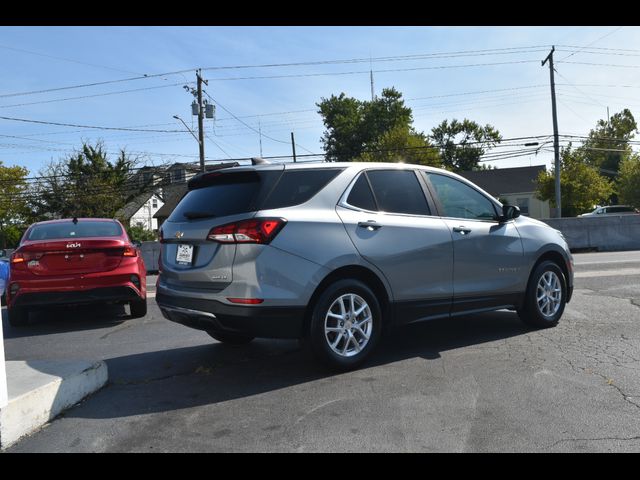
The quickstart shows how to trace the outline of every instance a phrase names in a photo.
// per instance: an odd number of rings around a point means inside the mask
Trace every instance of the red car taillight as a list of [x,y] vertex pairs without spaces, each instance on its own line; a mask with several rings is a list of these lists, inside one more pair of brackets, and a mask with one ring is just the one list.
[[23,254],[21,253],[13,253],[10,258],[10,264],[13,265],[25,262],[25,258]]
[[268,244],[278,233],[283,228],[287,221],[282,218],[260,218],[235,222],[212,228],[207,237],[208,240],[215,241],[221,243],[249,243]]
[[138,256],[137,249],[134,247],[128,246],[124,248],[123,256],[126,257],[136,257]]

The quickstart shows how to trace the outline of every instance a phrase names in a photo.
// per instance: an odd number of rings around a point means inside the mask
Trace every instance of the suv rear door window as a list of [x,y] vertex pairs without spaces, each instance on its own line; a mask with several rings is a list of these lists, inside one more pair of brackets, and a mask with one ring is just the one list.
[[392,213],[422,215],[430,215],[430,211],[421,186],[413,170],[373,170],[365,172],[371,184],[379,211]]
[[285,171],[273,191],[268,197],[260,209],[274,209],[288,207],[301,204],[309,200],[321,190],[344,169],[324,169],[310,169]]

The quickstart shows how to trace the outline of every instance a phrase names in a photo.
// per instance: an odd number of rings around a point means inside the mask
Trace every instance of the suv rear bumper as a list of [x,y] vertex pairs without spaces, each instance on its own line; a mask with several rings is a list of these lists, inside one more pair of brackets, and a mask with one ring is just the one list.
[[164,317],[174,322],[196,329],[222,333],[237,333],[266,338],[301,338],[303,331],[304,307],[284,307],[242,306],[228,305],[218,301],[175,296],[164,294],[159,291],[156,294],[156,301]]

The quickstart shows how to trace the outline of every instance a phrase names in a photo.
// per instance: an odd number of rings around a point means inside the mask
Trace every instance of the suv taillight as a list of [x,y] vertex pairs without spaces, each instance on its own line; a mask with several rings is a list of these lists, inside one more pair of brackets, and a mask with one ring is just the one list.
[[208,240],[215,241],[221,243],[251,243],[268,244],[278,233],[283,228],[287,221],[282,218],[261,218],[229,223],[212,229],[207,236]]

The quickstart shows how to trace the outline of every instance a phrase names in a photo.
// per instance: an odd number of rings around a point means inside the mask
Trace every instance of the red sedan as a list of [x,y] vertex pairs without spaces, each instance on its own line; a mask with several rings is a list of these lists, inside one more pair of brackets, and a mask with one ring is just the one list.
[[124,228],[116,219],[77,218],[39,222],[31,225],[24,234],[18,247],[10,257],[10,271],[6,291],[9,323],[14,327],[27,324],[30,309],[56,305],[67,305],[110,302],[119,303],[129,303],[132,318],[143,317],[146,313],[146,271],[140,252],[131,242]]

